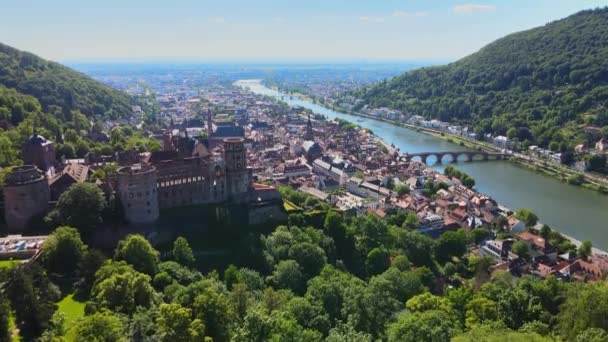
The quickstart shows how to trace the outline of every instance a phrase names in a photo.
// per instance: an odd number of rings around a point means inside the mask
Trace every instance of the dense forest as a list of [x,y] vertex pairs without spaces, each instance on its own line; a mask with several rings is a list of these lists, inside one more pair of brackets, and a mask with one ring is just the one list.
[[85,75],[55,62],[48,61],[28,52],[21,51],[0,43],[0,85],[14,89],[21,93],[37,98],[45,112],[55,112],[58,107],[67,115],[73,110],[77,110],[88,116],[104,116],[110,118],[126,117],[132,112],[131,108],[132,100],[128,95],[96,81]]
[[95,134],[100,135],[107,134],[103,117],[87,117],[79,110],[72,110],[66,113],[58,107],[51,113],[45,112],[38,99],[32,96],[22,94],[14,89],[10,89],[0,85],[0,167],[16,166],[22,164],[21,146],[36,128],[38,133],[51,140],[55,141],[55,148],[57,160],[64,156],[68,158],[82,158],[90,151],[105,155],[118,151],[133,149],[144,151],[156,150],[160,148],[158,141],[146,137],[139,131],[130,126],[125,125],[111,131],[106,140],[93,140]]
[[90,151],[106,155],[116,151],[135,149],[143,152],[161,148],[157,141],[143,136],[142,132],[126,125],[108,132],[105,124],[109,119],[128,118],[132,113],[132,105],[139,105],[144,111],[144,124],[149,127],[154,124],[154,119],[159,109],[153,96],[132,97],[127,94],[111,88],[84,75],[54,62],[46,61],[34,55],[0,44],[0,167],[21,165],[21,146],[35,129],[43,136],[54,141],[57,158],[81,158]]
[[481,134],[507,135],[528,145],[535,144],[561,151],[574,144],[587,142],[582,128],[589,125],[600,127],[608,135],[608,33],[608,8],[583,11],[561,20],[549,23],[544,26],[506,36],[486,46],[477,52],[451,64],[414,70],[374,86],[356,91],[355,95],[365,100],[360,106],[367,104],[376,107],[390,107],[406,112],[440,120],[473,125],[476,133]]
[[[26,266],[0,264],[0,342],[19,336],[22,340],[59,341],[346,341],[500,341],[607,341],[608,288],[604,282],[584,284],[559,281],[552,276],[542,281],[529,276],[516,278],[507,271],[491,271],[492,259],[468,254],[468,246],[487,237],[490,231],[476,227],[469,234],[462,230],[444,233],[436,240],[417,232],[417,216],[396,210],[382,219],[373,215],[351,216],[328,210],[327,205],[314,198],[287,188],[282,189],[282,194],[292,205],[305,211],[292,211],[287,224],[276,227],[216,227],[231,250],[218,264],[203,250],[190,245],[197,240],[196,233],[154,246],[142,235],[130,235],[121,240],[114,249],[103,252],[87,246],[104,212],[103,196],[96,187],[81,184],[62,195],[52,216],[58,226],[43,245],[40,258]],[[559,234],[547,228],[547,234]]]

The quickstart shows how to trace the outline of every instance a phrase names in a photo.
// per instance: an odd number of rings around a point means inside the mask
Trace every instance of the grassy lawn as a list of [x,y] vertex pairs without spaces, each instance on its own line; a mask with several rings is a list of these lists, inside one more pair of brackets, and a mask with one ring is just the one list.
[[[58,311],[65,313],[65,325],[67,332],[67,337],[71,336],[72,329],[74,324],[79,318],[84,316],[85,303],[77,301],[73,298],[73,294],[69,294],[61,300],[58,304]],[[72,340],[69,337],[68,340]]]
[[302,209],[293,203],[287,200],[284,200],[283,202],[285,210],[289,213],[292,212],[297,211],[301,211]]
[[11,268],[19,264],[20,262],[16,260],[0,260],[0,269],[9,268]]
[[23,340],[22,339],[19,333],[19,329],[16,326],[15,318],[13,312],[11,312],[9,319],[9,329],[12,333],[11,332],[12,340],[14,342],[20,342]]

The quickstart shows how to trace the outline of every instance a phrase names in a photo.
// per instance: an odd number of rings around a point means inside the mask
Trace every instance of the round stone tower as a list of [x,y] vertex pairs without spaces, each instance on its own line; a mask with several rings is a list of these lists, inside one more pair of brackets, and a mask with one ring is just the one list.
[[150,223],[156,221],[159,216],[159,212],[157,188],[157,175],[155,166],[135,164],[131,166],[123,167],[118,170],[118,178],[117,189],[127,222],[138,224]]
[[40,218],[46,213],[50,196],[50,189],[45,172],[32,165],[27,165],[15,168],[7,175],[3,192],[4,195],[5,217],[9,231],[14,232],[21,232],[26,229],[34,218]]
[[241,196],[249,191],[251,183],[251,173],[247,166],[247,160],[246,151],[243,138],[226,138],[224,141],[224,159],[226,170],[226,178],[228,193],[229,197],[234,201],[239,202],[247,200],[247,196]]

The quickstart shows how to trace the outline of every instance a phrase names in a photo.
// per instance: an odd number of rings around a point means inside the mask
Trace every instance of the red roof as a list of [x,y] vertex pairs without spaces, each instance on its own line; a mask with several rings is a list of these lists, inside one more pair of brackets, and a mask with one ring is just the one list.
[[276,189],[272,186],[262,184],[254,183],[254,190],[259,191],[271,191]]
[[537,235],[531,233],[527,231],[523,231],[525,232],[522,232],[518,235],[521,239],[529,241],[539,248],[544,250],[546,247],[546,243],[545,239]]

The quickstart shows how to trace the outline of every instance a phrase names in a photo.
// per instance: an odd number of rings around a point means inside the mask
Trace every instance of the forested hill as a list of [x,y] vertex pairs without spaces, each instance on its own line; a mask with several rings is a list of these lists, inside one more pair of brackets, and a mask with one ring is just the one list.
[[411,113],[447,121],[474,124],[477,133],[510,134],[512,138],[544,146],[563,147],[583,141],[582,128],[587,125],[604,127],[604,133],[608,131],[608,8],[583,11],[561,20],[549,23],[544,26],[506,36],[486,46],[477,52],[456,62],[443,66],[417,69],[367,89],[361,89],[355,94],[366,101],[359,108],[365,104],[375,107],[390,107]]
[[0,43],[0,84],[8,88],[13,88],[23,94],[31,95],[38,99],[45,112],[54,113],[58,112],[69,113],[73,110],[78,110],[87,116],[104,116],[108,118],[115,118],[128,116],[131,112],[131,98],[126,94],[94,80],[88,76],[57,63],[45,60],[33,54],[21,51]]

